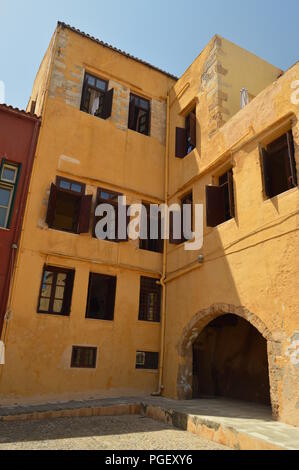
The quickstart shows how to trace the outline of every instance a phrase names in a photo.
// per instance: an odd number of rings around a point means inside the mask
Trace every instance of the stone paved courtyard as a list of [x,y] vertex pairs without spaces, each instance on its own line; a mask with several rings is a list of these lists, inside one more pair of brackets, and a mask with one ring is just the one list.
[[229,450],[228,448],[183,431],[178,430],[172,427],[141,416],[124,416],[120,417],[61,418],[42,421],[30,421],[0,422],[0,450]]

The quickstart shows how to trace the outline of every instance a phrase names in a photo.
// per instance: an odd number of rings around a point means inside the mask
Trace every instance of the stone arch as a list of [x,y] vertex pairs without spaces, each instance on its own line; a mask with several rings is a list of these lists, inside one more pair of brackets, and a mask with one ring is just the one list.
[[227,304],[214,304],[207,308],[202,310],[196,314],[184,329],[180,339],[177,345],[177,349],[179,356],[179,365],[177,381],[177,396],[179,400],[184,400],[192,399],[193,344],[198,338],[200,334],[208,324],[219,316],[233,314],[244,319],[257,329],[267,342],[268,348],[268,354],[270,386],[270,390],[273,415],[276,419],[279,415],[279,407],[278,380],[280,373],[275,358],[281,353],[281,343],[275,337],[275,336],[262,320],[257,316],[244,307]]

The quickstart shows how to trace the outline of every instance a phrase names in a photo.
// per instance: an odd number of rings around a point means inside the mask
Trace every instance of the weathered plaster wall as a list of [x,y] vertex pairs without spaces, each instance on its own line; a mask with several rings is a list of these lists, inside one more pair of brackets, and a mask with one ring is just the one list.
[[[298,74],[298,64],[282,77],[264,90],[245,108],[234,116],[216,132],[212,138],[200,143],[202,147],[178,163],[170,152],[170,173],[178,176],[172,180],[173,202],[182,194],[193,189],[194,202],[205,204],[205,186],[211,184],[216,176],[232,165],[234,173],[234,185],[237,217],[213,229],[204,226],[204,245],[201,251],[205,260],[202,266],[188,274],[168,283],[167,296],[166,360],[164,379],[166,396],[180,396],[180,388],[190,385],[190,356],[177,351],[182,333],[188,322],[191,329],[188,334],[192,336],[192,320],[211,307],[207,321],[220,314],[212,305],[224,304],[235,310],[244,309],[259,319],[271,334],[268,338],[268,350],[273,411],[279,418],[292,424],[298,424],[299,383],[298,368],[296,364],[297,351],[296,334],[299,320],[298,305],[298,202],[298,187],[269,200],[264,195],[259,149],[259,144],[265,145],[292,126],[294,138],[297,167],[299,171],[299,130],[297,120],[298,106],[291,103],[292,84]],[[184,246],[168,246],[168,277],[172,276],[180,269],[197,262],[198,252],[184,252]],[[199,108],[198,117],[202,128],[208,124],[205,109]],[[185,101],[191,101],[192,96],[187,89]],[[181,382],[177,385],[177,376]]]

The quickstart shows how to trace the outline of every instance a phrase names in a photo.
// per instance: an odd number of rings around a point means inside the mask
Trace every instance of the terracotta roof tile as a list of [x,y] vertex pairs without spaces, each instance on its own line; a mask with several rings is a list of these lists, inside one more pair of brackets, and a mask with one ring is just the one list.
[[11,106],[11,105],[6,104],[2,103],[4,104],[0,104],[0,109],[6,110],[10,110],[10,111],[18,113],[28,117],[34,118],[39,120],[42,119],[35,114],[28,112],[24,110],[20,110],[19,108]]

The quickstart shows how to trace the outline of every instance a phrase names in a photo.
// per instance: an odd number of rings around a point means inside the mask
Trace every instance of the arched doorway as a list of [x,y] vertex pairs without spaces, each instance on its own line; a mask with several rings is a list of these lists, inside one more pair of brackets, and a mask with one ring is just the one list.
[[233,314],[227,314],[212,320],[203,330],[193,344],[193,382],[192,386],[193,398],[216,397],[223,397],[271,405],[267,345],[266,339],[248,321]]
[[265,341],[267,346],[267,353],[269,374],[270,390],[273,418],[280,418],[280,377],[282,373],[281,367],[277,357],[281,356],[282,345],[276,333],[272,333],[265,323],[259,317],[242,306],[236,306],[229,304],[214,304],[209,307],[198,312],[186,326],[177,345],[179,360],[177,380],[177,398],[181,400],[189,400],[193,398],[193,348],[201,334],[208,325],[219,317],[232,315],[243,319],[253,327],[265,340],[261,347],[265,352]]

